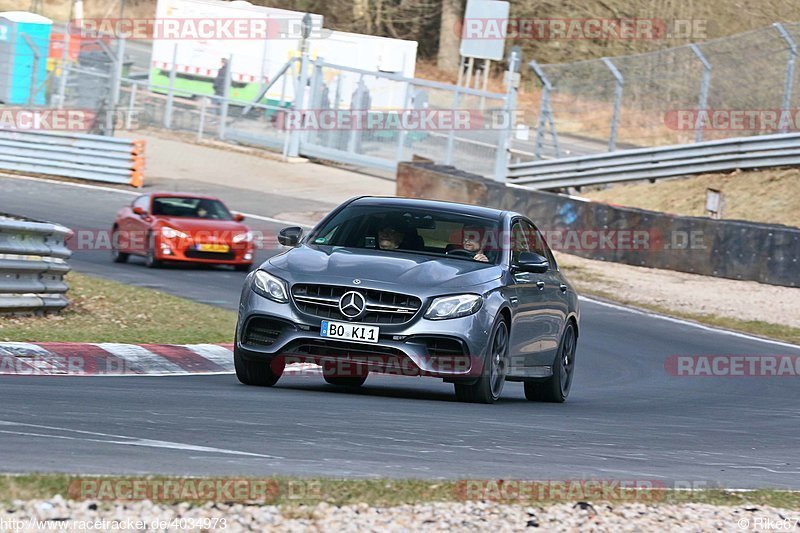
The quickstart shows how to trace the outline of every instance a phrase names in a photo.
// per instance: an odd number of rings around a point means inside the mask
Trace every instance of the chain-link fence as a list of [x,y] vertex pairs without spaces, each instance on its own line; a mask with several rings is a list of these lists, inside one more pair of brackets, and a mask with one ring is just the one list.
[[[649,53],[562,64],[533,65],[535,79],[539,80],[543,92],[536,104],[538,112],[530,125],[537,132],[538,156],[564,156],[563,143],[570,138],[588,138],[595,141],[594,151],[614,150],[624,146],[654,146],[780,132],[800,129],[795,117],[800,101],[799,74],[795,64],[800,38],[800,23],[775,24],[770,27],[728,37]],[[560,140],[563,149],[554,149]]]
[[[335,123],[327,125],[321,120],[319,128],[313,128],[313,120],[306,120],[309,126],[302,129],[301,138],[304,153],[353,163],[366,162],[379,168],[394,169],[398,161],[410,160],[415,155],[487,176],[494,176],[498,157],[504,156],[499,137],[500,129],[491,127],[498,115],[504,112],[509,96],[423,80],[367,71],[332,64],[316,60],[308,84],[311,96],[305,113],[335,117]],[[463,130],[454,123],[462,117]]]
[[[418,156],[502,180],[510,156],[514,162],[540,158],[554,158],[640,146],[645,147],[798,130],[800,99],[800,66],[795,65],[800,39],[800,23],[786,23],[716,40],[648,53],[564,64],[532,65],[542,88],[517,107],[514,82],[505,93],[492,93],[381,72],[361,70],[297,55],[271,80],[259,80],[261,91],[255,98],[240,91],[241,81],[227,77],[222,95],[210,89],[216,72],[193,73],[191,65],[163,63],[148,65],[149,77],[129,75],[125,40],[103,36],[73,40],[68,34],[50,38],[64,40],[58,53],[42,43],[20,48],[30,66],[30,74],[12,78],[16,94],[23,94],[21,107],[89,110],[93,120],[82,122],[91,133],[113,134],[115,130],[146,126],[191,132],[199,138],[208,137],[272,148],[291,156],[302,155],[391,171],[398,162]],[[329,112],[338,114],[333,127],[321,127],[317,119]],[[399,119],[433,115],[434,121],[410,126]],[[468,114],[467,128],[452,123],[452,117],[462,111]],[[144,57],[149,49],[138,43],[135,50]],[[0,74],[11,72],[8,64],[0,62]],[[351,123],[359,115],[367,126]]]
[[38,105],[67,110],[82,110],[91,116],[90,133],[107,134],[144,127],[162,128],[192,133],[199,139],[206,137],[281,150],[286,156],[308,156],[363,167],[394,171],[398,162],[417,156],[503,180],[508,162],[507,148],[510,126],[497,118],[510,115],[515,87],[501,94],[329,63],[302,54],[289,60],[271,80],[262,79],[256,92],[245,98],[237,88],[235,57],[230,56],[231,68],[197,75],[192,66],[178,63],[177,44],[172,63],[158,63],[147,78],[129,75],[124,39],[81,39],[79,49],[63,55],[63,59],[49,72],[46,95]]

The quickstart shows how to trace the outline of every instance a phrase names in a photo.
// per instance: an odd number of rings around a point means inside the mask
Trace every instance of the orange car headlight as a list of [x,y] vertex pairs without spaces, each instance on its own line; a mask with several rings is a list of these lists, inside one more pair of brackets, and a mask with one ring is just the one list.
[[184,239],[188,237],[188,235],[180,231],[170,227],[165,226],[161,228],[161,232],[162,236],[168,239]]
[[241,233],[233,236],[232,241],[234,243],[248,242],[252,242],[254,236],[251,231],[246,231],[248,232]]

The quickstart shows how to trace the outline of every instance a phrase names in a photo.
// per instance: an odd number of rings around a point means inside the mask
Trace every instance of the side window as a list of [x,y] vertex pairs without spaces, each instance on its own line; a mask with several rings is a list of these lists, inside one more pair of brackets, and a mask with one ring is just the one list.
[[528,243],[529,250],[542,256],[547,257],[545,250],[545,244],[541,235],[537,229],[527,221],[521,221]]
[[530,237],[529,242],[530,250],[544,257],[548,260],[551,269],[557,270],[557,264],[553,255],[542,234],[537,228],[526,221],[523,221],[524,226],[528,228]]
[[511,234],[511,260],[512,264],[517,262],[519,257],[520,252],[526,251],[530,251],[524,229],[521,221],[517,221],[512,225]]
[[512,226],[512,263],[518,260],[519,252],[526,251],[533,252],[546,258],[550,264],[551,268],[555,268],[555,261],[542,235],[532,224],[525,220],[519,220]]
[[149,212],[150,197],[145,195],[139,197],[133,202],[132,207],[138,207],[142,208],[145,212]]

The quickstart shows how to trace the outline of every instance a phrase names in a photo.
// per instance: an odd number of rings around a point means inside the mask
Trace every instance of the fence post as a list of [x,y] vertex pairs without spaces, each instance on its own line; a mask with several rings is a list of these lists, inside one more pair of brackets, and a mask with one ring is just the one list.
[[542,159],[542,152],[546,126],[550,125],[551,134],[553,141],[556,158],[560,157],[560,152],[554,120],[549,102],[549,95],[553,87],[549,80],[538,64],[535,60],[531,60],[529,65],[539,79],[543,86],[542,94],[540,102],[539,119],[537,125],[537,131],[534,152],[535,159]]
[[[320,110],[324,109],[323,94],[322,86],[324,83],[324,76],[322,68],[323,58],[319,56],[312,62],[312,74],[310,82],[309,105],[309,109],[319,117]],[[321,127],[316,130],[314,138],[317,144],[322,144],[323,133]],[[309,138],[309,131],[303,127],[301,134],[301,143],[307,143]],[[314,122],[320,127],[319,119]]]
[[68,77],[70,70],[70,65],[66,62],[62,62],[61,67],[61,76],[59,79],[58,95],[57,100],[58,100],[57,107],[59,109],[63,109],[66,101],[66,90]]
[[197,141],[202,141],[205,127],[205,120],[208,102],[208,98],[204,96],[200,96],[199,123],[197,135]]
[[503,113],[505,116],[505,123],[499,131],[498,143],[497,147],[493,177],[495,181],[505,182],[508,171],[508,151],[510,140],[511,131],[514,126],[514,118],[516,111],[516,94],[519,81],[519,67],[521,60],[520,51],[514,47],[510,53],[509,57],[508,74],[508,83],[506,96],[503,108]]
[[68,23],[65,28],[62,55],[60,65],[60,73],[58,90],[56,98],[56,105],[58,109],[63,109],[65,101],[66,86],[68,70],[67,67],[70,38],[70,24]]
[[[445,158],[445,164],[450,165],[452,164],[454,148],[455,134],[455,129],[452,127],[448,135]],[[457,113],[459,108],[460,102],[460,91],[456,87],[454,94],[452,104],[452,108],[453,114]]]
[[116,119],[116,112],[119,102],[125,46],[125,38],[121,35],[117,41],[117,47],[114,62],[114,69],[110,78],[109,103],[108,107],[109,111],[106,115],[106,132],[110,132],[111,136],[113,136]]
[[698,121],[695,136],[695,142],[698,143],[702,141],[703,135],[704,122],[703,118],[707,109],[707,100],[712,68],[711,64],[709,63],[700,49],[696,44],[691,44],[690,48],[703,65],[704,71],[700,89],[698,107],[699,107],[698,116]]
[[168,91],[164,114],[164,127],[167,129],[171,129],[174,94],[174,88],[176,76],[176,65],[178,50],[178,43],[174,44],[171,67],[169,78]]
[[131,85],[131,90],[129,98],[128,109],[127,115],[125,121],[125,130],[130,131],[132,124],[132,117],[134,112],[137,93],[138,83],[134,82]]
[[[399,120],[400,125],[398,131],[398,142],[396,150],[395,161],[399,163],[404,157],[405,147],[408,131],[403,126],[403,121]],[[411,98],[412,84],[409,82],[405,82],[405,91],[403,108],[399,113],[408,113],[411,105]]]
[[225,140],[226,130],[226,125],[229,108],[229,103],[230,89],[232,78],[233,61],[233,56],[231,53],[228,57],[227,66],[225,74],[225,80],[223,91],[222,100],[220,106],[219,125],[218,136],[219,140]]
[[615,89],[615,97],[614,102],[608,151],[610,152],[616,150],[616,141],[621,104],[623,92],[623,88],[624,80],[622,75],[610,59],[606,57],[602,58],[602,60],[614,77],[616,82]]
[[[294,112],[298,113],[300,117],[303,117],[306,106],[306,87],[308,83],[308,54],[304,47],[301,54],[299,83],[295,90],[294,99]],[[300,136],[302,129],[302,124],[300,128],[289,131],[290,139],[288,153],[288,157],[298,157],[300,149]]]
[[[353,100],[350,104],[351,118],[351,124],[355,119],[355,114],[361,111],[360,107],[362,99],[363,91],[365,90],[364,79],[364,75],[360,73],[360,75],[357,87]],[[351,153],[357,153],[359,146],[359,136],[363,136],[363,131],[354,127],[350,130],[347,151]],[[363,127],[366,122],[366,117],[369,111],[367,108],[366,113],[363,119],[357,121],[355,125]],[[359,106],[359,108],[353,107],[355,106]]]
[[28,99],[28,105],[32,106],[35,105],[35,99],[37,91],[36,86],[38,82],[37,78],[38,74],[38,67],[41,55],[38,48],[31,38],[26,33],[21,35],[31,50],[33,55],[33,59],[29,92]]
[[[787,61],[786,74],[784,85],[784,91],[782,109],[782,114],[787,114],[791,105],[791,101],[793,88],[795,61],[798,53],[797,44],[781,23],[774,23],[773,25],[778,31],[789,47],[789,57]],[[787,133],[788,121],[785,117],[781,117],[781,133]]]

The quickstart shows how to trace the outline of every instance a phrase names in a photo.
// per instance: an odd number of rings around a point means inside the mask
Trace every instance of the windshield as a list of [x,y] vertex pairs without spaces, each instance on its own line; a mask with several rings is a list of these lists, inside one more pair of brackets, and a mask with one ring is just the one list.
[[194,218],[218,220],[233,220],[232,215],[221,201],[212,199],[208,199],[187,197],[157,197],[153,199],[152,214],[162,216]]
[[351,206],[343,209],[317,231],[309,236],[308,244],[341,247],[374,249],[410,253],[421,253],[496,264],[500,259],[500,247],[496,241],[499,230],[499,221],[457,213],[379,206]]

